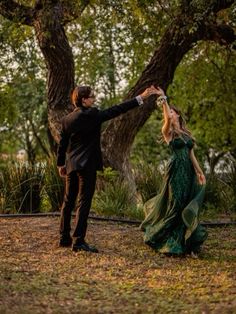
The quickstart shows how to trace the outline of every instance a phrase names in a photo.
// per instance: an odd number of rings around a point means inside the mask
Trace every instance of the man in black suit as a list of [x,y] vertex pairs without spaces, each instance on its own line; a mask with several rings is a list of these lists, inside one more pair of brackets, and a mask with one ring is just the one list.
[[[99,110],[93,106],[95,100],[95,96],[92,90],[89,86],[77,86],[72,93],[72,102],[75,107],[74,111],[66,116],[62,120],[61,139],[59,144],[57,158],[57,165],[59,170],[59,174],[66,177],[66,184],[63,203],[61,210],[60,233],[60,240],[59,245],[64,247],[71,246],[73,251],[83,250],[93,252],[99,252],[96,248],[86,243],[85,238],[87,226],[87,221],[95,188],[97,170],[102,170],[102,157],[100,144],[101,126],[103,122],[114,118],[142,104],[144,99],[157,92],[154,86],[149,87],[140,95],[132,99],[104,110]],[[74,206],[79,193],[79,200],[73,237],[73,242],[70,234],[70,229],[71,214]]]

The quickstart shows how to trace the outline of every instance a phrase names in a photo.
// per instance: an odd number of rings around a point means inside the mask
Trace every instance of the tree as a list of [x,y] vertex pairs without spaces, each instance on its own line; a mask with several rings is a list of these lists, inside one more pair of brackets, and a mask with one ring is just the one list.
[[[79,18],[87,6],[91,6],[88,0],[81,1],[37,0],[34,6],[29,7],[11,0],[0,0],[0,12],[5,18],[34,27],[35,32],[39,46],[44,56],[47,68],[48,119],[51,132],[55,140],[59,140],[60,119],[62,115],[71,110],[69,96],[74,84],[74,63],[72,51],[65,33],[65,27],[72,19]],[[221,45],[231,45],[235,39],[235,34],[229,23],[217,15],[220,11],[228,8],[235,2],[231,0],[222,0],[200,1],[181,0],[174,8],[175,15],[170,23],[166,28],[154,54],[134,86],[127,93],[126,98],[130,98],[136,95],[151,84],[160,85],[166,90],[173,79],[176,68],[186,53],[200,40],[214,41]],[[153,98],[145,107],[140,108],[112,121],[104,132],[102,140],[105,164],[111,166],[117,170],[132,183],[132,174],[129,163],[129,155],[132,143],[138,131],[144,124],[155,108],[155,103]],[[141,1],[129,1],[123,3],[131,5],[135,3],[142,10],[148,10],[148,6],[168,11],[171,4],[159,1],[152,1],[146,5]],[[122,4],[114,5],[113,1],[94,1],[92,6],[108,5],[114,9],[122,10]]]
[[[220,10],[229,6],[234,2],[217,1],[205,2],[185,1],[180,8],[180,13],[174,19],[171,24],[166,30],[150,62],[145,69],[137,83],[130,91],[127,96],[129,98],[139,93],[145,87],[151,84],[156,84],[161,86],[166,90],[173,79],[174,73],[178,65],[184,56],[192,47],[196,43],[201,40],[211,40],[216,41],[220,44],[232,43],[235,38],[234,32],[230,27],[216,23],[216,13]],[[103,141],[107,162],[111,163],[114,168],[119,169],[122,167],[123,172],[131,174],[128,161],[129,152],[135,135],[142,126],[153,111],[155,107],[155,102],[151,101],[145,109],[141,108],[135,112],[130,113],[123,117],[119,118],[108,126],[104,133]],[[142,109],[142,114],[139,113]]]
[[41,157],[46,154],[49,155],[48,150],[45,146],[47,123],[45,88],[44,71],[42,57],[36,43],[30,39],[34,36],[30,27],[20,26],[20,27],[13,23],[0,17],[1,21],[0,38],[1,36],[1,63],[0,67],[1,79],[1,111],[5,114],[1,115],[1,127],[1,150],[5,153],[14,153],[21,148],[25,149],[28,155],[28,159],[31,164],[35,163],[36,157]]

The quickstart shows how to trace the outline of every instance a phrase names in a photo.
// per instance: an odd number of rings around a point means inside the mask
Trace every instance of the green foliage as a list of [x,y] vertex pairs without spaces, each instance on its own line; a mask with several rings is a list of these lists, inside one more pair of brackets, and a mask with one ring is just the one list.
[[137,187],[137,191],[141,196],[143,204],[144,203],[159,193],[162,185],[163,179],[162,174],[159,169],[159,165],[158,165],[154,163],[148,163],[140,162],[140,163],[136,165],[135,172],[135,180]]
[[95,194],[95,195],[92,207],[98,215],[99,214],[103,215],[112,216],[125,217],[140,218],[141,214],[139,209],[134,205],[127,185],[123,182],[118,180],[116,183],[111,183],[106,185],[105,189]]
[[[1,59],[0,72],[1,77],[0,86],[0,109],[2,113],[0,120],[3,127],[0,130],[0,152],[9,153],[14,149],[15,153],[20,149],[24,148],[27,152],[31,163],[34,163],[37,154],[42,153],[41,143],[45,142],[46,128],[46,123],[47,119],[46,114],[45,87],[44,70],[43,62],[35,41],[32,39],[34,35],[32,28],[25,26],[17,25],[0,17],[0,32],[1,44],[0,55]],[[42,138],[39,144],[37,138]]]
[[55,211],[59,210],[63,200],[64,184],[63,179],[59,176],[55,160],[52,156],[47,162],[46,165],[40,164],[35,165],[12,163],[2,166],[0,174],[0,209],[1,213],[24,213],[44,211]]
[[0,207],[1,213],[14,213],[19,212],[23,213],[32,212],[38,212],[40,208],[40,204],[42,195],[42,191],[44,184],[44,169],[39,165],[34,166],[25,164],[16,164],[9,164],[3,168],[0,173]]
[[[14,148],[15,153],[20,149],[25,149],[28,155],[29,161],[33,164],[35,161],[37,153],[43,155],[42,144],[45,145],[46,139],[46,123],[47,119],[46,112],[46,106],[44,96],[45,83],[39,79],[32,80],[30,77],[24,77],[18,76],[9,84],[5,85],[4,89],[9,91],[8,101],[8,105],[14,108],[10,118],[5,117],[2,130],[0,132],[1,143],[0,148],[4,153],[8,153],[11,151],[11,147]],[[5,94],[0,93],[0,97]],[[40,143],[38,140],[40,137]]]
[[[88,6],[79,21],[68,25],[67,34],[69,39],[72,44],[76,65],[76,81],[81,84],[86,83],[91,85],[97,90],[100,102],[103,106],[107,106],[120,100],[130,87],[135,83],[148,60],[152,55],[156,45],[164,28],[162,21],[168,22],[169,16],[153,1],[146,2],[129,0],[120,2],[100,1],[95,1],[93,6]],[[158,21],[158,29],[155,22]]]
[[[2,86],[0,94],[0,107],[1,113],[0,120],[1,126],[7,119],[10,123],[14,123],[14,122],[16,119],[17,115],[17,111],[16,107],[14,103],[13,95],[11,93],[12,91],[10,87],[5,85],[6,86]],[[0,85],[1,87],[1,82]]]
[[[58,211],[63,201],[64,184],[63,179],[59,176],[57,167],[55,161],[55,157],[48,160],[46,165],[38,165],[32,166],[25,164],[16,164],[14,163],[3,166],[0,173],[0,209],[1,213],[14,213],[18,212],[22,213],[44,211]],[[98,173],[97,187],[92,206],[97,214],[109,216],[127,217],[135,219],[143,219],[143,215],[142,205],[149,199],[159,193],[162,185],[163,177],[163,171],[160,171],[159,165],[147,164],[140,162],[136,167],[134,172],[138,195],[141,199],[138,205],[134,205],[134,195],[130,195],[130,190],[127,184],[119,179],[118,174],[110,168],[106,168],[104,173]],[[236,193],[235,189],[236,185],[236,169],[235,162],[232,161],[229,167],[225,168],[223,173],[215,174],[207,177],[207,182],[204,209],[204,216],[209,213],[230,215],[236,212]]]
[[205,144],[210,148],[216,149],[218,151],[227,151],[236,149],[236,140],[235,136],[236,128],[236,105],[235,100],[236,94],[235,79],[236,73],[235,52],[230,51],[213,44],[201,43],[188,53],[177,70],[173,84],[170,88],[169,93],[173,100],[185,113],[191,129],[193,130],[198,142]]
[[227,164],[223,164],[219,172],[207,176],[207,180],[205,202],[205,211],[214,209],[218,213],[228,214],[232,214],[236,212],[236,164],[235,160],[231,158],[227,158]]
[[[139,219],[143,219],[142,204],[159,193],[163,183],[163,174],[164,170],[160,171],[160,165],[151,163],[140,162],[139,164],[136,164],[134,172],[138,195],[141,197],[141,201],[137,208],[133,203],[133,197],[131,196],[127,185],[119,179],[117,173],[111,170],[110,168],[106,169],[104,174],[101,173],[98,178],[98,182],[97,191],[94,198],[92,207],[96,213],[104,215],[127,217]],[[207,176],[207,182],[205,200],[203,209],[204,215],[208,215],[208,213],[214,213],[214,216],[220,214],[229,215],[233,215],[236,209],[236,193],[235,189],[236,185],[236,170],[235,162],[231,160],[230,167],[222,168],[220,173]]]
[[168,145],[164,142],[161,134],[162,118],[162,112],[158,108],[150,117],[143,127],[139,132],[136,137],[133,144],[131,152],[131,160],[134,165],[138,164],[142,162],[153,164],[162,163],[168,156]]
[[230,169],[229,173],[226,178],[226,183],[229,190],[229,196],[227,199],[228,209],[229,213],[230,211],[236,213],[236,161],[234,160],[233,161],[230,165]]
[[63,199],[64,188],[64,184],[63,180],[59,175],[55,159],[55,157],[51,156],[51,158],[47,160],[46,166],[45,169],[45,180],[44,191],[47,196],[48,201],[51,206],[51,208],[45,208],[45,211],[55,211],[59,210],[60,206],[62,205]]
[[130,190],[126,182],[122,181],[118,176],[117,173],[110,168],[105,168],[104,173],[99,173],[97,182],[97,190],[93,200],[92,207],[98,215],[99,214],[109,216],[128,217],[140,219],[143,215],[141,208],[138,208],[134,203],[134,197],[130,194]]
[[[80,84],[91,84],[97,92],[99,101],[104,108],[121,100],[124,94],[134,85],[154,51],[167,26],[179,12],[182,3],[178,1],[151,1],[127,0],[120,2],[105,0],[93,0],[86,8],[79,20],[73,20],[66,28],[67,35],[72,46],[75,59],[76,81]],[[235,111],[232,107],[235,97],[235,53],[215,45],[209,48],[208,44],[203,43],[198,45],[187,54],[177,71],[169,93],[185,112],[198,141],[207,147],[228,150],[235,149]],[[41,55],[36,45],[32,28],[15,24],[0,17],[1,58],[2,62],[0,67],[3,91],[0,95],[2,107],[2,121],[7,120],[10,126],[15,126],[13,122],[18,117],[22,122],[22,115],[27,112],[27,117],[35,115],[35,108],[44,108],[43,117],[37,114],[37,118],[33,117],[36,129],[40,129],[39,136],[45,138],[46,104],[44,99],[45,83],[44,77],[45,71]],[[156,144],[155,138],[159,137],[160,129],[155,120],[151,117],[138,136],[133,149],[132,160],[144,159],[149,161],[166,159],[166,147]],[[230,21],[235,22],[235,18],[230,9],[219,13],[218,20],[226,22]],[[79,10],[82,2],[74,1],[64,1],[63,5],[68,8],[68,12]],[[36,155],[40,153],[39,145],[34,141],[30,147],[26,147],[26,140],[20,144],[18,139],[17,145],[28,150],[34,150]],[[195,18],[196,22],[200,19],[203,5],[203,1],[194,1],[191,5],[197,8],[198,14]],[[4,148],[12,143],[3,134]],[[11,131],[15,135],[23,130],[15,129]],[[32,133],[32,128],[26,128],[25,134]],[[29,118],[25,117],[21,125],[25,125]],[[220,121],[222,128],[215,128]],[[15,98],[16,89],[20,91]],[[217,130],[217,139],[213,131]]]
[[119,176],[118,172],[114,170],[110,167],[105,167],[103,171],[98,171],[96,187],[96,190],[99,191],[103,189],[107,184],[114,183],[118,180]]
[[206,191],[204,205],[204,210],[206,211],[210,209],[213,209],[217,212],[222,211],[222,205],[223,205],[223,212],[225,212],[228,210],[225,207],[226,204],[223,204],[222,200],[222,194],[224,190],[225,186],[218,175],[217,174],[213,174],[213,175],[207,177]]

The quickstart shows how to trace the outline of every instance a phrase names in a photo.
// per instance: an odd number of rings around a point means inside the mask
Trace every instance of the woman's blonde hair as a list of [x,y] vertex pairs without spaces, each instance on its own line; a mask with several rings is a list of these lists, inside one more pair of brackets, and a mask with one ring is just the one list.
[[[184,119],[182,114],[180,110],[175,106],[173,105],[169,105],[170,109],[174,110],[179,116],[179,120],[180,128],[182,131],[182,133],[187,135],[188,136],[195,142],[195,140],[190,130],[187,128],[185,119]],[[175,130],[171,130],[172,136],[172,138],[175,138],[180,136],[181,134]]]

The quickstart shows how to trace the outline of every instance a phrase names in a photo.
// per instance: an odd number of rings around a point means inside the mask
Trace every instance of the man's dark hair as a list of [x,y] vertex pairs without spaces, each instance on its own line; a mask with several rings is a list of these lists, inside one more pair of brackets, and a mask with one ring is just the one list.
[[82,105],[82,98],[89,98],[90,95],[92,90],[90,86],[76,86],[72,92],[71,99],[72,102],[75,107],[81,107]]

